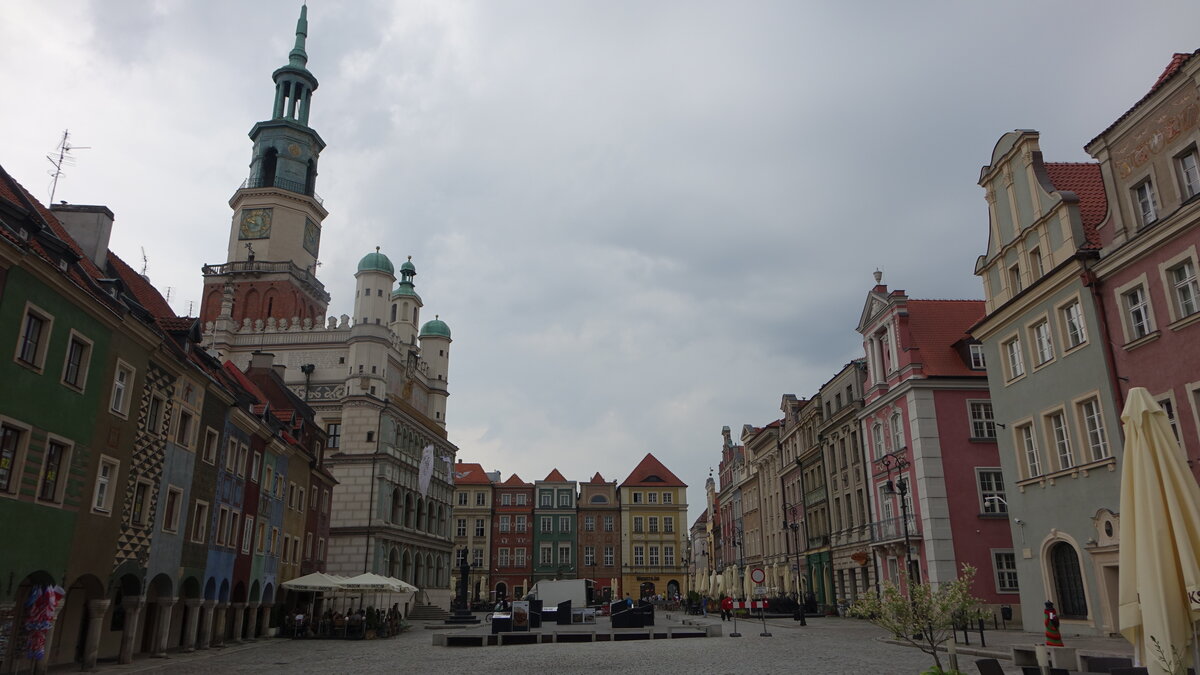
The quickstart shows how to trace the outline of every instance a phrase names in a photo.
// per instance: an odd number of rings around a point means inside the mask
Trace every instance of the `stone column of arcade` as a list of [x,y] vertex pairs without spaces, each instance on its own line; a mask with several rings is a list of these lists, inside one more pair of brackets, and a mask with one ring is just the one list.
[[90,600],[87,605],[88,617],[88,625],[83,660],[83,670],[91,670],[95,668],[98,657],[99,644],[104,623],[104,618],[111,603],[109,598]]
[[247,640],[255,640],[258,636],[257,629],[258,621],[259,603],[249,603],[247,606],[249,610],[247,618],[247,627],[246,632]]
[[200,622],[198,645],[198,649],[205,650],[209,649],[211,645],[213,623],[215,611],[215,601],[211,600],[207,600],[202,603],[202,614]]
[[122,602],[125,610],[125,620],[121,643],[121,647],[118,662],[122,664],[130,664],[132,659],[144,600],[143,596],[125,597]]
[[158,600],[158,608],[156,620],[157,626],[154,636],[153,649],[153,656],[162,658],[166,656],[167,645],[169,638],[173,607],[175,603],[175,598],[163,598]]
[[199,617],[203,601],[200,599],[185,599],[185,624],[183,648],[183,652],[190,652],[194,651],[196,647],[197,631],[199,623]]
[[260,611],[259,629],[261,636],[270,637],[269,631],[270,625],[270,615],[273,608],[273,603],[266,603],[261,606]]
[[226,615],[228,607],[228,603],[221,603],[216,606],[215,613],[215,618],[213,626],[213,630],[212,647],[223,647],[225,642],[226,626]]
[[233,628],[231,642],[237,643],[242,641],[242,633],[244,622],[246,603],[233,603],[231,606],[234,612],[233,621]]

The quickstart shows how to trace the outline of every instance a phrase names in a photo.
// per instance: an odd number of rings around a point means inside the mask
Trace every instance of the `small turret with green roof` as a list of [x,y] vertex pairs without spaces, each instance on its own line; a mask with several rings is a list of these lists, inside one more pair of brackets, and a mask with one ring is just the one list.
[[435,314],[435,319],[424,324],[421,329],[420,334],[420,338],[433,337],[443,337],[449,339],[451,338],[451,333],[447,324],[439,319]]
[[364,256],[358,264],[357,271],[362,272],[376,271],[383,272],[394,276],[394,267],[389,258],[380,252],[380,247],[377,246],[375,251]]
[[408,256],[408,258],[400,267],[400,280],[392,294],[393,298],[401,296],[410,296],[421,299],[415,290],[414,278],[417,273],[415,266],[411,261],[412,256]]

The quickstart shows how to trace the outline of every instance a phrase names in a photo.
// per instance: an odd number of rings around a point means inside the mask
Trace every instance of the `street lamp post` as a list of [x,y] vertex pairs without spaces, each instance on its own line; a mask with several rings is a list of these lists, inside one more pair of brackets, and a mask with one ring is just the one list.
[[792,531],[795,560],[794,567],[794,571],[796,582],[796,596],[797,606],[795,619],[799,621],[801,626],[806,626],[806,615],[800,579],[800,558],[799,537],[800,523],[795,520],[794,507],[793,507],[793,521],[786,526]]
[[[888,473],[888,479],[883,490],[885,494],[899,495],[902,514],[902,522],[905,552],[907,583],[911,584],[915,576],[911,552],[907,502],[907,496],[909,492],[908,480],[902,473],[909,465],[908,461],[899,455],[889,454],[880,459],[880,463],[885,467]],[[891,477],[893,467],[897,474],[897,480],[893,481]]]
[[[739,586],[739,590],[744,590],[744,580],[745,576],[744,563],[744,551],[743,530],[737,527],[734,531],[731,543],[738,551],[738,558],[737,567]],[[729,637],[742,637],[738,631],[737,624],[736,611],[732,611],[734,625]]]

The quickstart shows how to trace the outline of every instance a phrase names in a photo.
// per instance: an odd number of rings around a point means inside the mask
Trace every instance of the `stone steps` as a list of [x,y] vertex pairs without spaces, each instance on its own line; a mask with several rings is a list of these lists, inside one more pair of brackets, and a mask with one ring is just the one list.
[[411,610],[406,618],[411,621],[443,621],[451,615],[444,609],[435,605],[423,604],[416,604]]

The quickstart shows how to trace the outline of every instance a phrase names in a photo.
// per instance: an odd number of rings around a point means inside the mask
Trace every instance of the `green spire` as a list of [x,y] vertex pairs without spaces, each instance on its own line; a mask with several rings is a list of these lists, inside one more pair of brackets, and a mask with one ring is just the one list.
[[305,42],[307,35],[307,6],[303,3],[296,29],[296,38],[295,45],[289,56],[289,64],[301,68],[305,68],[307,61],[307,55],[305,49]]

